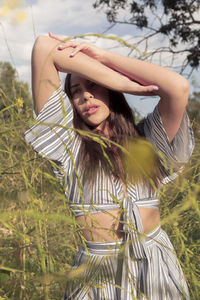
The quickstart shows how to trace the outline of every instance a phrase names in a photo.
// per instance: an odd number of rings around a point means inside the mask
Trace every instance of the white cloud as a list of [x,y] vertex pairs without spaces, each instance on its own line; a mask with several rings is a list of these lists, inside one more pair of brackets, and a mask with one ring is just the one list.
[[[105,16],[103,12],[95,10],[92,7],[93,0],[85,0],[80,9],[80,0],[59,0],[50,2],[49,0],[39,0],[32,2],[32,6],[27,5],[24,9],[27,16],[26,22],[15,26],[7,19],[2,21],[4,29],[4,34],[1,27],[0,30],[0,34],[1,48],[0,59],[5,60],[11,60],[11,56],[12,56],[16,66],[18,67],[20,75],[23,80],[27,80],[30,82],[30,76],[27,78],[25,74],[29,75],[28,72],[21,73],[22,68],[30,64],[31,49],[36,36],[42,34],[46,34],[50,31],[58,34],[69,35],[77,34],[79,29],[79,33],[94,32],[94,28],[98,28],[98,32],[102,32],[100,28],[106,27]],[[107,39],[99,39],[91,37],[89,41],[96,42],[98,46],[126,55],[130,53],[129,49],[119,45],[118,43]],[[163,45],[167,46],[166,40],[158,40],[156,35],[151,41],[148,48],[148,52],[158,48],[159,46]],[[163,54],[160,62],[160,56],[154,56],[154,62],[168,65],[172,58],[167,54]],[[129,42],[135,44],[138,40],[138,32],[134,32],[134,38],[131,34],[122,37]],[[181,64],[184,56],[178,55],[175,64]],[[139,44],[140,51],[145,51],[144,45]],[[138,57],[138,52],[135,51],[131,54],[135,57]],[[6,36],[7,43],[4,41]],[[30,4],[30,0],[26,2]]]
[[[54,1],[44,0],[27,0],[24,9],[27,17],[24,23],[18,24],[14,24],[10,18],[0,20],[0,41],[1,45],[0,60],[9,61],[17,68],[20,79],[26,81],[30,84],[31,78],[30,66],[31,56],[31,50],[35,39],[37,35],[46,34],[50,31],[58,34],[67,35],[73,35],[82,34],[90,32],[103,32],[108,26],[105,15],[102,10],[100,11],[94,10],[92,6],[93,0],[85,0],[80,3],[80,0],[58,0]],[[130,52],[130,49],[120,45],[116,42],[112,40],[94,37],[90,37],[89,40],[98,46],[127,56]],[[140,37],[141,37],[138,31],[134,28],[130,30],[130,25],[124,32],[130,33],[128,34],[121,34],[121,37],[131,44],[136,44]],[[148,47],[148,51],[152,51],[160,46],[167,46],[167,42],[166,39],[158,40],[156,35],[151,41]],[[156,55],[154,57],[153,62],[162,64],[163,65],[169,65],[171,61],[171,56],[167,54],[163,54],[162,56]],[[179,65],[183,60],[183,55],[178,55],[174,63]],[[110,33],[114,32],[119,35],[119,27],[114,28],[108,32]],[[138,52],[134,51],[131,55],[135,57],[138,57]],[[144,45],[139,46],[140,51],[145,51]],[[31,6],[27,4],[33,4]]]
[[85,29],[89,27],[91,28],[105,21],[105,17],[103,13],[98,13],[93,9],[92,5],[93,1],[89,0],[85,0],[80,7],[80,1],[76,0],[59,0],[50,2],[49,0],[38,0],[37,3],[32,6],[32,8],[36,30],[38,32],[48,32],[50,27],[54,32],[61,31],[66,34],[70,34],[68,32],[72,28],[77,27],[81,29],[79,30]]
[[59,0],[50,2],[49,0],[39,0],[34,2],[31,7],[27,5],[21,9],[23,9],[26,15],[26,20],[22,23],[19,24],[13,23],[12,14],[3,19],[0,19],[0,37],[1,47],[0,60],[9,61],[17,68],[21,80],[24,80],[30,82],[30,66],[31,50],[36,36],[43,34],[46,34],[50,31],[60,34],[74,35],[73,29],[77,27],[85,32],[92,31],[93,27],[98,25],[105,21],[105,15],[96,12],[92,7],[93,0],[85,0],[80,10],[80,4],[79,0]]

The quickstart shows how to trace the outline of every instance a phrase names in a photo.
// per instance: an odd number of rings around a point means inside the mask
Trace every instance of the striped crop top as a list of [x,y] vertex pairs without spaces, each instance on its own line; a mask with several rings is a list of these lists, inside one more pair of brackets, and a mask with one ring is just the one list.
[[[82,171],[79,165],[79,151],[81,142],[81,138],[73,127],[73,110],[65,92],[59,87],[52,95],[46,103],[36,118],[35,123],[25,134],[26,141],[43,157],[50,161],[54,172],[55,176],[61,180],[65,188],[65,194],[67,202],[73,210],[77,217],[86,213],[92,213],[114,209],[120,206],[124,198],[123,189],[121,182],[111,174],[110,176],[106,175],[100,167],[94,183],[91,187],[85,184],[85,179]],[[166,160],[174,163],[180,166],[188,161],[192,153],[194,145],[194,138],[187,113],[185,112],[179,129],[171,144],[163,127],[159,112],[157,105],[153,112],[148,115],[143,121],[143,129],[144,135],[149,142],[155,147],[156,151],[160,151],[166,158]],[[158,209],[158,195],[152,192],[151,187],[140,185],[142,184],[127,184],[127,199],[135,204],[139,207],[149,207]],[[163,185],[176,177],[176,173],[171,174],[166,168],[163,168]]]

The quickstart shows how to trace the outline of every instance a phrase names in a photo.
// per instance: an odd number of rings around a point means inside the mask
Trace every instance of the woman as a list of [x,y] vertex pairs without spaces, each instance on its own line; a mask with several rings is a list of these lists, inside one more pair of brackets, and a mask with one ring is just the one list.
[[[66,199],[76,219],[76,223],[81,232],[82,245],[76,258],[73,268],[82,267],[83,275],[80,282],[68,283],[65,299],[152,299],[189,299],[189,292],[181,269],[167,235],[161,228],[159,224],[158,196],[156,190],[163,184],[173,179],[176,175],[176,171],[188,161],[193,149],[193,135],[185,109],[188,100],[189,90],[188,82],[181,75],[159,66],[106,51],[87,43],[79,43],[72,41],[64,42],[58,37],[50,34],[50,37],[39,37],[35,43],[32,55],[32,85],[35,110],[38,115],[36,124],[25,133],[26,139],[38,153],[50,161],[56,176],[63,179]],[[124,147],[129,147],[129,141],[132,140],[133,150],[137,142],[135,138],[140,135],[144,136],[153,146],[154,150],[152,163],[156,164],[151,169],[152,173],[143,169],[138,179],[126,172],[129,167],[123,159]],[[160,95],[160,101],[154,111],[137,126],[134,123],[131,111],[122,94],[123,92],[135,95]],[[66,77],[65,92],[60,87],[59,71],[71,74]],[[150,162],[145,160],[144,165]]]

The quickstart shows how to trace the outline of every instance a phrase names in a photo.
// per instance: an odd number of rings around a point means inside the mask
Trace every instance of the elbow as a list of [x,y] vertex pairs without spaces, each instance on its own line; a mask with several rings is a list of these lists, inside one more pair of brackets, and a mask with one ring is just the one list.
[[37,37],[33,46],[32,53],[32,62],[36,59],[40,61],[42,61],[46,56],[46,58],[49,57],[49,60],[52,55],[52,50],[56,49],[58,42],[47,36],[42,36],[42,35]]
[[34,46],[42,43],[42,42],[45,38],[45,36],[39,35],[35,40]]
[[190,87],[189,83],[187,79],[183,78],[182,89],[184,94],[189,95],[189,91]]
[[179,82],[179,86],[178,91],[179,89],[179,95],[182,102],[185,106],[187,105],[189,97],[189,91],[190,87],[189,83],[187,79],[181,76],[181,80]]
[[45,36],[38,36],[35,41],[32,49],[32,64],[34,64],[34,60],[37,59],[39,59],[41,56],[43,52],[44,54],[45,48]]
[[182,89],[183,93],[183,97],[185,100],[185,105],[187,105],[189,97],[189,93],[190,87],[188,80],[187,80],[184,78]]
[[40,36],[37,37],[34,43],[33,47],[33,51],[37,50],[41,50],[45,48],[46,48],[47,44],[48,46],[48,41],[49,37],[40,35]]
[[51,50],[55,49],[58,44],[58,41],[55,40],[47,36],[43,36],[41,35],[37,37],[33,46],[33,52],[36,51],[41,51],[43,53],[44,51],[49,53]]

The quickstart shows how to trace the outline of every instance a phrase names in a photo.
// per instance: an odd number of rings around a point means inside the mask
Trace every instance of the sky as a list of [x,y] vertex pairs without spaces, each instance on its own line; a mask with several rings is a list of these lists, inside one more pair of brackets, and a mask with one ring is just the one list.
[[[105,32],[108,34],[118,36],[130,42],[136,41],[138,32],[131,26],[118,25],[107,31],[110,26],[106,18],[105,13],[101,10],[95,10],[92,6],[95,0],[84,0],[83,2],[79,0],[58,0],[54,1],[44,0],[0,0],[0,61],[9,61],[17,70],[19,79],[28,82],[29,86],[31,81],[31,52],[35,38],[39,35],[46,35],[50,32],[65,36],[73,36],[88,33],[96,33],[101,34]],[[131,107],[134,108],[143,116],[152,111],[159,100],[155,97],[140,97],[127,95],[127,99]],[[106,49],[111,50],[127,56],[130,50],[117,44],[111,40],[100,39],[92,37],[90,41],[95,43],[99,46]],[[155,47],[164,41],[155,39],[152,43],[151,47]],[[162,62],[164,63],[169,59],[165,57]],[[60,77],[65,78],[64,75]]]

